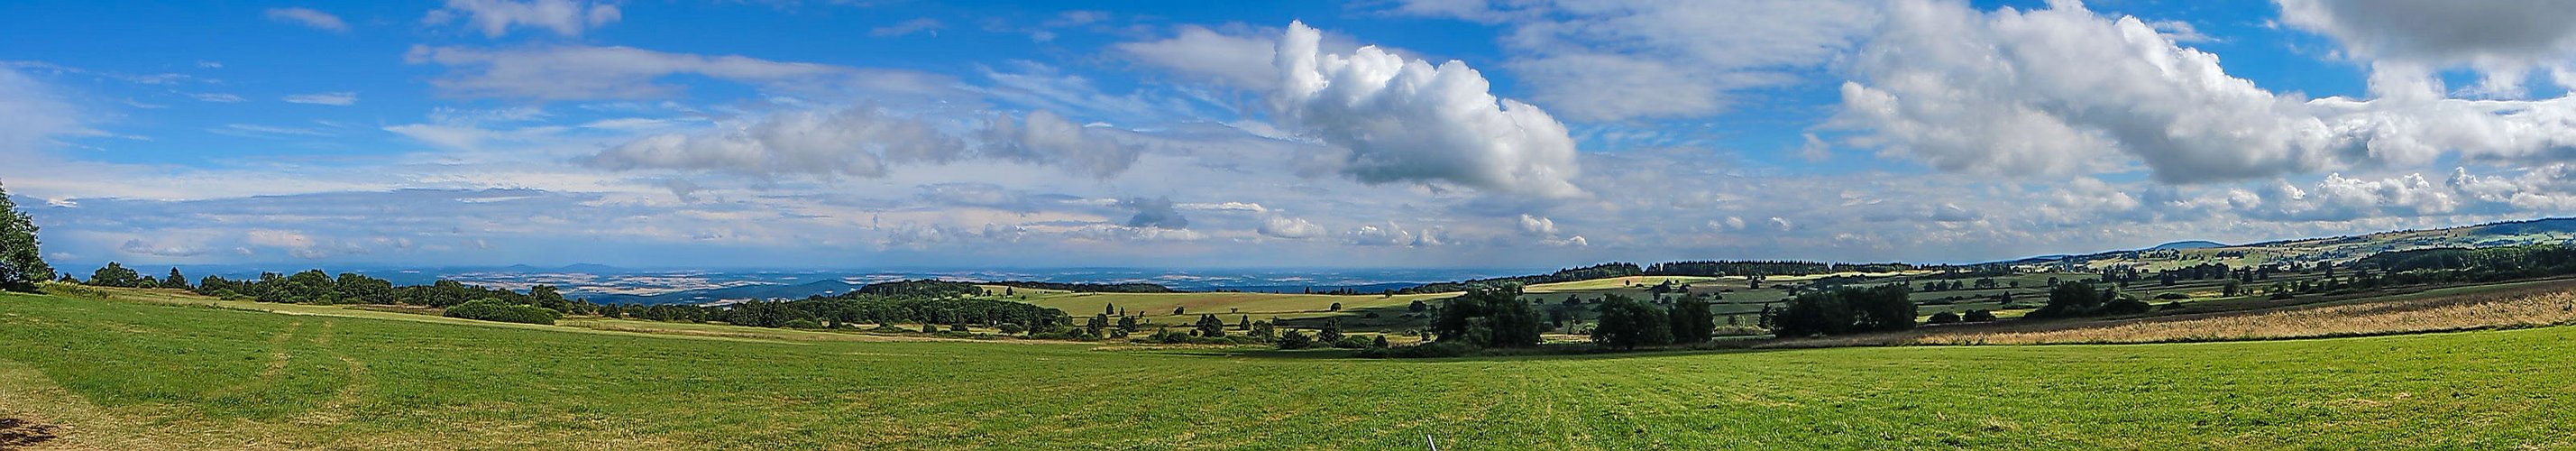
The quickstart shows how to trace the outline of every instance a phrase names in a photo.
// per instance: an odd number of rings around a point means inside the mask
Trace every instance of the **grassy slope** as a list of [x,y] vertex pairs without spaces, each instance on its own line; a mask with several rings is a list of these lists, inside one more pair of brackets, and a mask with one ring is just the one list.
[[1410,448],[1431,433],[1453,448],[1595,449],[1972,446],[2005,448],[2568,447],[2576,430],[2576,329],[2564,328],[2307,341],[2109,346],[1873,348],[1488,360],[1382,361],[1092,350],[1086,346],[926,342],[759,342],[704,340],[347,317],[309,316],[0,294],[0,413],[72,426],[62,445],[89,447],[660,447],[1120,448]]

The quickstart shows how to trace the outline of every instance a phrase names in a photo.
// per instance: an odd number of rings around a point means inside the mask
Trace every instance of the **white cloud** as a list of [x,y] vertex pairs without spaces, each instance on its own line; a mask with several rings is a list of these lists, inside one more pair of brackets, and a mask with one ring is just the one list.
[[[84,131],[85,127],[78,119],[78,111],[73,105],[62,100],[50,86],[8,67],[0,67],[0,156],[6,156],[13,161],[30,161],[39,150],[52,146],[54,137]],[[11,169],[0,173],[13,175],[34,165],[11,164]]]
[[349,31],[347,24],[338,16],[328,13],[312,9],[296,7],[288,8],[272,8],[265,11],[264,16],[270,20],[297,24],[317,29],[344,33]]
[[1736,91],[1794,84],[1805,73],[1841,55],[1876,22],[1875,2],[1855,0],[1731,0],[1686,2],[1613,0],[1542,2],[1478,2],[1455,0],[1411,0],[1399,5],[1397,13],[1452,17],[1511,26],[1500,42],[1519,55],[1506,64],[1533,93],[1533,101],[1570,117],[1587,120],[1699,116],[1723,112],[1734,100]]
[[1165,68],[1189,75],[1205,77],[1254,92],[1268,92],[1280,84],[1280,72],[1273,64],[1278,41],[1272,37],[1250,34],[1228,34],[1193,25],[1180,26],[1175,37],[1161,40],[1118,43],[1113,48],[1141,63]]
[[1281,216],[1272,216],[1264,219],[1257,231],[1260,235],[1278,238],[1293,239],[1310,239],[1324,236],[1326,232],[1324,228],[1304,219]]
[[430,12],[422,21],[427,24],[442,25],[462,20],[468,27],[477,29],[488,38],[498,38],[508,33],[513,26],[546,29],[565,37],[575,37],[590,29],[594,29],[620,19],[621,11],[613,4],[583,0],[447,0],[446,7]]
[[2576,8],[2556,0],[2498,0],[2455,2],[2434,2],[2395,0],[2278,0],[2284,25],[2329,36],[2341,44],[2347,56],[2369,62],[2380,77],[2430,78],[2434,71],[2449,68],[2471,68],[2485,73],[2477,89],[2482,94],[2513,97],[2524,94],[2523,80],[2537,69],[2554,74],[2559,86],[2576,86]]
[[1104,135],[1109,132],[1075,124],[1044,109],[1028,113],[1024,119],[1016,122],[1006,117],[997,118],[981,133],[985,145],[980,149],[985,156],[1032,163],[1057,165],[1087,175],[1104,178],[1123,172],[1134,163],[1140,150],[1137,146],[1116,141]]
[[1568,197],[1582,192],[1566,180],[1578,174],[1575,144],[1562,124],[1537,107],[1491,95],[1489,82],[1463,62],[1451,61],[1436,67],[1422,60],[1410,60],[1369,46],[1348,55],[1320,53],[1320,32],[1301,23],[1292,23],[1278,44],[1276,67],[1282,70],[1283,84],[1271,97],[1273,112],[1280,120],[1335,147],[1339,154],[1326,159],[1341,173],[1367,183],[1446,182],[1487,191],[1545,197]]
[[2177,183],[2237,180],[2339,169],[2423,165],[2453,151],[2465,157],[2511,161],[2543,158],[2576,146],[2576,97],[2526,102],[2444,99],[2433,85],[2394,86],[2372,81],[2382,99],[2358,100],[2337,97],[2309,100],[2295,94],[2276,94],[2226,74],[2214,55],[2179,46],[2136,17],[2103,17],[2068,1],[2046,10],[1978,12],[1956,3],[1910,0],[1896,2],[1885,25],[1853,60],[1855,80],[1843,86],[1844,110],[1829,127],[1859,132],[1850,143],[1916,159],[1941,169],[1985,175],[2055,175],[2120,172],[2135,160],[2158,181]]
[[328,92],[324,93],[318,93],[287,95],[282,98],[283,101],[293,103],[339,106],[348,106],[356,104],[358,100],[357,94],[353,92]]
[[891,37],[902,36],[917,33],[927,33],[933,36],[938,35],[937,31],[945,26],[939,21],[931,18],[916,18],[891,25],[873,28],[869,31],[870,36],[879,37]]
[[1519,216],[1519,227],[1523,233],[1541,236],[1552,236],[1558,233],[1554,220],[1544,217],[1540,217],[1524,214]]
[[503,50],[415,46],[406,55],[406,61],[413,64],[436,64],[450,67],[447,76],[431,80],[431,84],[452,95],[550,100],[627,99],[674,96],[682,87],[659,82],[674,75],[693,75],[745,83],[816,88],[839,86],[840,81],[866,79],[870,84],[901,89],[928,89],[942,83],[925,79],[925,75],[895,71],[863,71],[829,65],[772,61],[740,56],[711,56],[661,52],[625,47],[558,46]]
[[226,93],[194,93],[189,96],[200,101],[222,103],[233,103],[247,100],[237,95]]
[[647,137],[610,148],[584,160],[587,165],[615,170],[658,169],[723,172],[759,176],[798,174],[822,178],[844,175],[868,178],[884,177],[892,164],[952,161],[965,155],[965,143],[923,121],[892,115],[862,104],[837,111],[793,111],[774,113],[751,123],[722,125],[718,130],[699,134],[664,134]]

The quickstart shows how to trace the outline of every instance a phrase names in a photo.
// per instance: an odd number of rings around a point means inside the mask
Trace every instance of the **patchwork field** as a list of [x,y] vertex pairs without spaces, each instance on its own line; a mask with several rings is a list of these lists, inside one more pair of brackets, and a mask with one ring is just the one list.
[[1447,449],[1616,449],[1977,447],[1996,448],[2560,448],[2576,446],[2576,327],[2357,338],[2194,344],[1858,348],[1404,361],[1342,359],[1332,352],[1231,351],[1220,349],[1106,349],[1087,344],[845,341],[792,336],[716,337],[598,331],[568,326],[503,327],[402,313],[294,314],[0,293],[0,416],[43,426],[56,436],[38,448],[605,448],[1420,449],[1427,435]]

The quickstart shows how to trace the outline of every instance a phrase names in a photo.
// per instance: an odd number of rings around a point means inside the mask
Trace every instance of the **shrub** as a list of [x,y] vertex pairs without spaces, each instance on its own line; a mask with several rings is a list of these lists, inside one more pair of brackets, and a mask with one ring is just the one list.
[[562,316],[560,312],[550,309],[528,305],[506,303],[497,299],[483,298],[447,308],[443,315],[449,317],[489,321],[552,325]]
[[1957,323],[1962,321],[1961,316],[1955,313],[1945,311],[1933,315],[1928,318],[1927,323],[1932,324],[1940,324]]
[[1963,322],[1987,322],[1997,320],[1997,318],[1991,311],[1983,310],[1971,310],[1964,314],[1961,318]]
[[1283,333],[1280,337],[1278,344],[1279,349],[1289,350],[1304,349],[1313,346],[1313,339],[1302,331],[1294,330],[1290,330]]
[[2153,306],[2143,301],[2127,298],[2121,298],[2104,304],[2099,308],[2099,312],[2105,314],[2132,314],[2145,313],[2152,310]]
[[[1012,335],[1020,334],[1027,331],[1026,328],[1015,323],[1006,323],[999,326],[998,328],[1002,333]],[[1090,329],[1081,329],[1088,333]]]
[[2184,305],[2178,302],[2169,302],[2159,305],[2158,310],[2176,310],[2184,308]]
[[1352,349],[1362,349],[1372,347],[1372,341],[1368,339],[1357,336],[1347,336],[1329,343],[1335,348]]
[[2190,296],[2179,293],[2165,293],[2155,296],[2155,299],[2164,300],[2178,300],[2186,299]]

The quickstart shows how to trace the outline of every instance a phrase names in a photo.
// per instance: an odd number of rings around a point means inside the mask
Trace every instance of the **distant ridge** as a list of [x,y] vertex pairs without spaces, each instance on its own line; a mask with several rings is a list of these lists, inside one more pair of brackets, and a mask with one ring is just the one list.
[[2188,241],[2180,241],[2162,244],[2145,250],[2170,250],[2214,248],[2229,247],[2229,245],[2212,241],[2198,240],[2192,240]]

